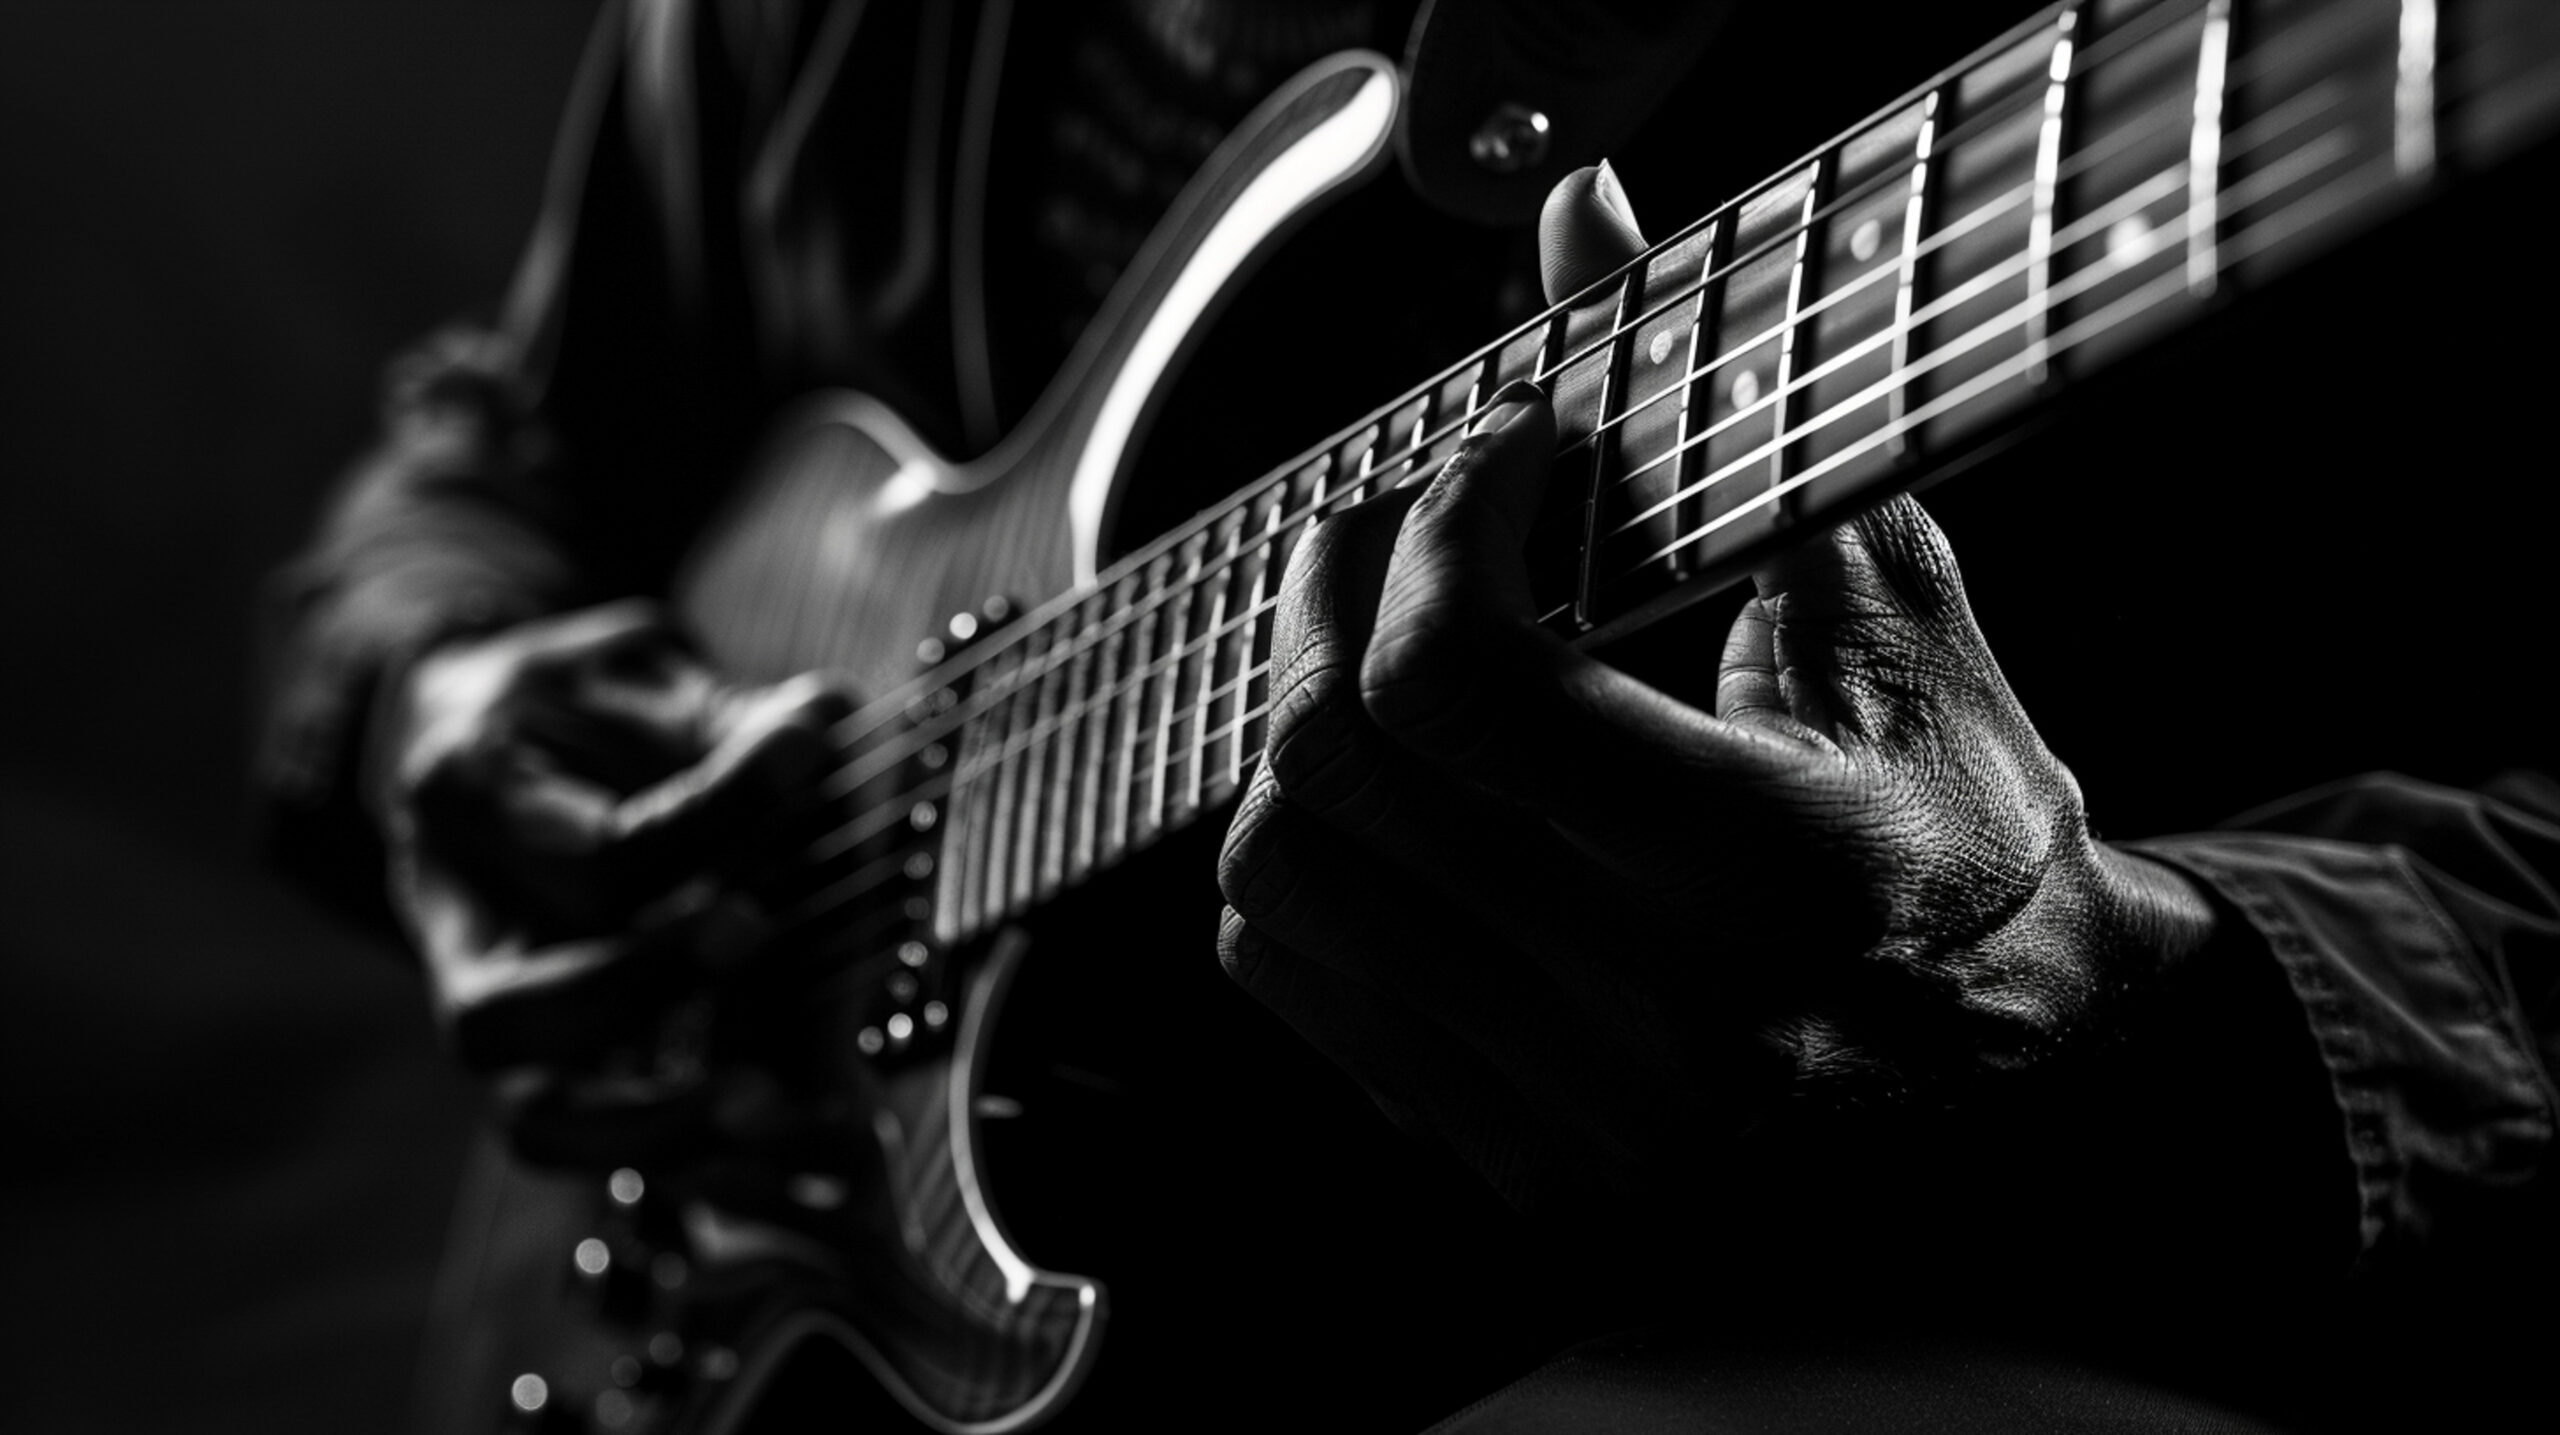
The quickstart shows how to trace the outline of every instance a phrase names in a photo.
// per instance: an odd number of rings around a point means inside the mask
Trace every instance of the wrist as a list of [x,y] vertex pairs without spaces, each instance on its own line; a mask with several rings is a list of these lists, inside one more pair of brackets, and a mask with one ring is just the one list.
[[2222,921],[2219,909],[2197,882],[2178,869],[2143,853],[2092,839],[2093,865],[2099,887],[2098,920],[2106,932],[2097,942],[2137,970],[2147,956],[2152,973],[2165,973],[2183,968],[2213,943]]

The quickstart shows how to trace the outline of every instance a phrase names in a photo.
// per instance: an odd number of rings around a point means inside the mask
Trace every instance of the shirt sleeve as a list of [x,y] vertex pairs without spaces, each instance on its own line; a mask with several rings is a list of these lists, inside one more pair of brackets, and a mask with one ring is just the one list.
[[385,680],[436,643],[604,598],[655,592],[751,429],[759,378],[734,230],[705,197],[737,192],[745,106],[711,7],[674,0],[606,5],[568,103],[541,212],[503,311],[492,320],[449,327],[394,362],[386,378],[379,440],[343,476],[305,549],[271,579],[260,615],[265,705],[253,769],[269,847],[287,870],[365,913],[380,914],[381,853],[360,801],[364,735]]
[[2560,967],[2560,787],[2539,776],[2512,776],[2473,793],[2390,774],[2373,774],[2327,786],[2246,815],[2221,832],[2131,844],[2201,881],[2262,940],[2295,998],[2326,1075],[2356,1187],[2357,1271],[2365,1276],[2479,1276],[2528,1268],[2552,1254],[2555,1091],[2549,1074]]

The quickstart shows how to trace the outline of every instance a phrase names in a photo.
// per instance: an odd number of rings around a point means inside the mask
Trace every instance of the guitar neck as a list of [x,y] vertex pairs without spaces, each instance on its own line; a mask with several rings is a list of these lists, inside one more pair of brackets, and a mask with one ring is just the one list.
[[2451,174],[2487,166],[2544,138],[2560,109],[2560,7],[2534,0],[2078,0],[2054,6],[1787,170],[1108,570],[1095,584],[1024,617],[928,679],[958,697],[907,745],[946,756],[935,934],[953,942],[1119,861],[1234,793],[1262,747],[1273,602],[1298,540],[1317,517],[1435,472],[1497,389],[1525,377],[1548,391],[1560,422],[1555,484],[1530,553],[1545,622],[1570,638],[1596,642],[1736,580],[1776,546],[1959,463],[2052,396],[2431,193]]

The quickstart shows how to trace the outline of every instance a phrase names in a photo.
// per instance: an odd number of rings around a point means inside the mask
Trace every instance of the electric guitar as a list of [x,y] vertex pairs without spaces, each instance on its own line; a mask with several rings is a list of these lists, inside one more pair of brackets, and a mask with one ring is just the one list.
[[[1002,446],[966,464],[945,460],[884,404],[859,393],[816,394],[786,423],[688,567],[679,606],[719,662],[754,678],[824,667],[875,699],[848,721],[825,826],[773,882],[789,925],[760,980],[674,1022],[662,1061],[724,1061],[751,1038],[802,1052],[792,1078],[831,1133],[759,1201],[684,1169],[632,1170],[492,1230],[492,1246],[548,1249],[539,1309],[484,1291],[475,1320],[505,1329],[513,1384],[471,1397],[535,1427],[714,1433],[747,1430],[795,1383],[868,1384],[885,1423],[956,1433],[1026,1429],[1059,1415],[1110,1353],[1105,1279],[1045,1269],[999,1218],[988,1143],[1015,1114],[987,1079],[1008,990],[1026,967],[1027,921],[1102,888],[1098,879],[1222,811],[1261,751],[1274,597],[1298,542],[1319,517],[1434,472],[1497,388],[1528,377],[1550,394],[1560,423],[1552,499],[1530,544],[1546,623],[1578,643],[1610,642],[1720,589],[1790,539],[1983,459],[2110,372],[2467,181],[2541,152],[2560,119],[2560,8],[2536,0],[2082,0],[2050,7],[1771,179],[1149,542],[1114,551],[1133,475],[1230,302],[1293,231],[1387,170],[1400,78],[1383,57],[1349,52],[1305,71],[1261,107],[1194,181],[1043,400]],[[1009,1217],[1044,1193],[1005,1190]]]

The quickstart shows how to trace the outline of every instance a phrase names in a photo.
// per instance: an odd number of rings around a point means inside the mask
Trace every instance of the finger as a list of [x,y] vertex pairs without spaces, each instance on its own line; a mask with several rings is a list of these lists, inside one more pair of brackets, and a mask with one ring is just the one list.
[[746,898],[699,889],[683,892],[634,919],[629,932],[537,945],[499,924],[471,890],[437,864],[416,864],[404,905],[431,979],[436,1015],[458,1060],[472,1069],[493,1070],[532,1063],[559,1066],[588,1065],[634,1040],[654,1014],[703,975],[706,959],[723,959],[743,942],[758,941],[768,919]]
[[[1801,743],[1763,731],[1717,721],[1568,647],[1536,623],[1521,551],[1553,451],[1553,418],[1542,397],[1509,390],[1416,501],[1399,533],[1361,677],[1366,710],[1389,736],[1466,780],[1581,831],[1629,828],[1648,843],[1660,824],[1689,829],[1701,801],[1732,788],[1793,793],[1802,800],[1835,803],[1847,795]],[[1639,795],[1657,799],[1650,807],[1629,805]]]
[[1549,193],[1539,221],[1539,252],[1542,283],[1548,303],[1559,303],[1618,270],[1648,248],[1623,188],[1611,166],[1605,162],[1567,174]]
[[1356,843],[1365,855],[1405,875],[1413,890],[1403,899],[1483,914],[1516,937],[1582,1013],[1623,1040],[1666,1061],[1676,1042],[1660,1020],[1661,1004],[1631,986],[1628,966],[1592,960],[1595,950],[1652,949],[1653,943],[1612,940],[1572,913],[1632,911],[1634,894],[1608,882],[1539,819],[1442,779],[1379,732],[1363,707],[1357,681],[1374,619],[1373,605],[1413,491],[1405,489],[1341,514],[1308,540],[1281,594],[1274,644],[1277,678],[1265,756],[1234,821],[1222,871],[1234,881],[1249,879],[1256,830],[1282,792],[1290,807]]
[[1792,738],[1830,754],[1839,753],[1830,736],[1829,705],[1797,669],[1782,665],[1778,624],[1769,599],[1755,597],[1745,602],[1731,628],[1720,666],[1716,696],[1716,717],[1723,722],[1757,727]]
[[1919,702],[1984,701],[2004,712],[2015,705],[1970,611],[1952,548],[1916,500],[1902,494],[1821,536],[1779,555],[1755,573],[1756,604],[1769,618],[1772,661],[1780,679],[1781,707],[1801,725],[1845,742],[1842,723],[1862,739],[1913,723]]
[[714,744],[702,760],[615,804],[600,831],[602,849],[622,889],[638,893],[654,892],[732,857],[753,834],[814,797],[819,776],[842,760],[829,730],[849,713],[851,703],[813,677],[803,677],[774,687],[730,694],[719,702],[707,728]]
[[1536,1210],[1550,1201],[1558,1171],[1596,1164],[1573,1156],[1590,1146],[1582,1133],[1539,1120],[1517,1090],[1483,1056],[1361,978],[1315,963],[1257,930],[1231,907],[1221,913],[1219,954],[1228,975],[1361,1086],[1388,1119],[1416,1139],[1443,1146],[1476,1172],[1516,1209]]

